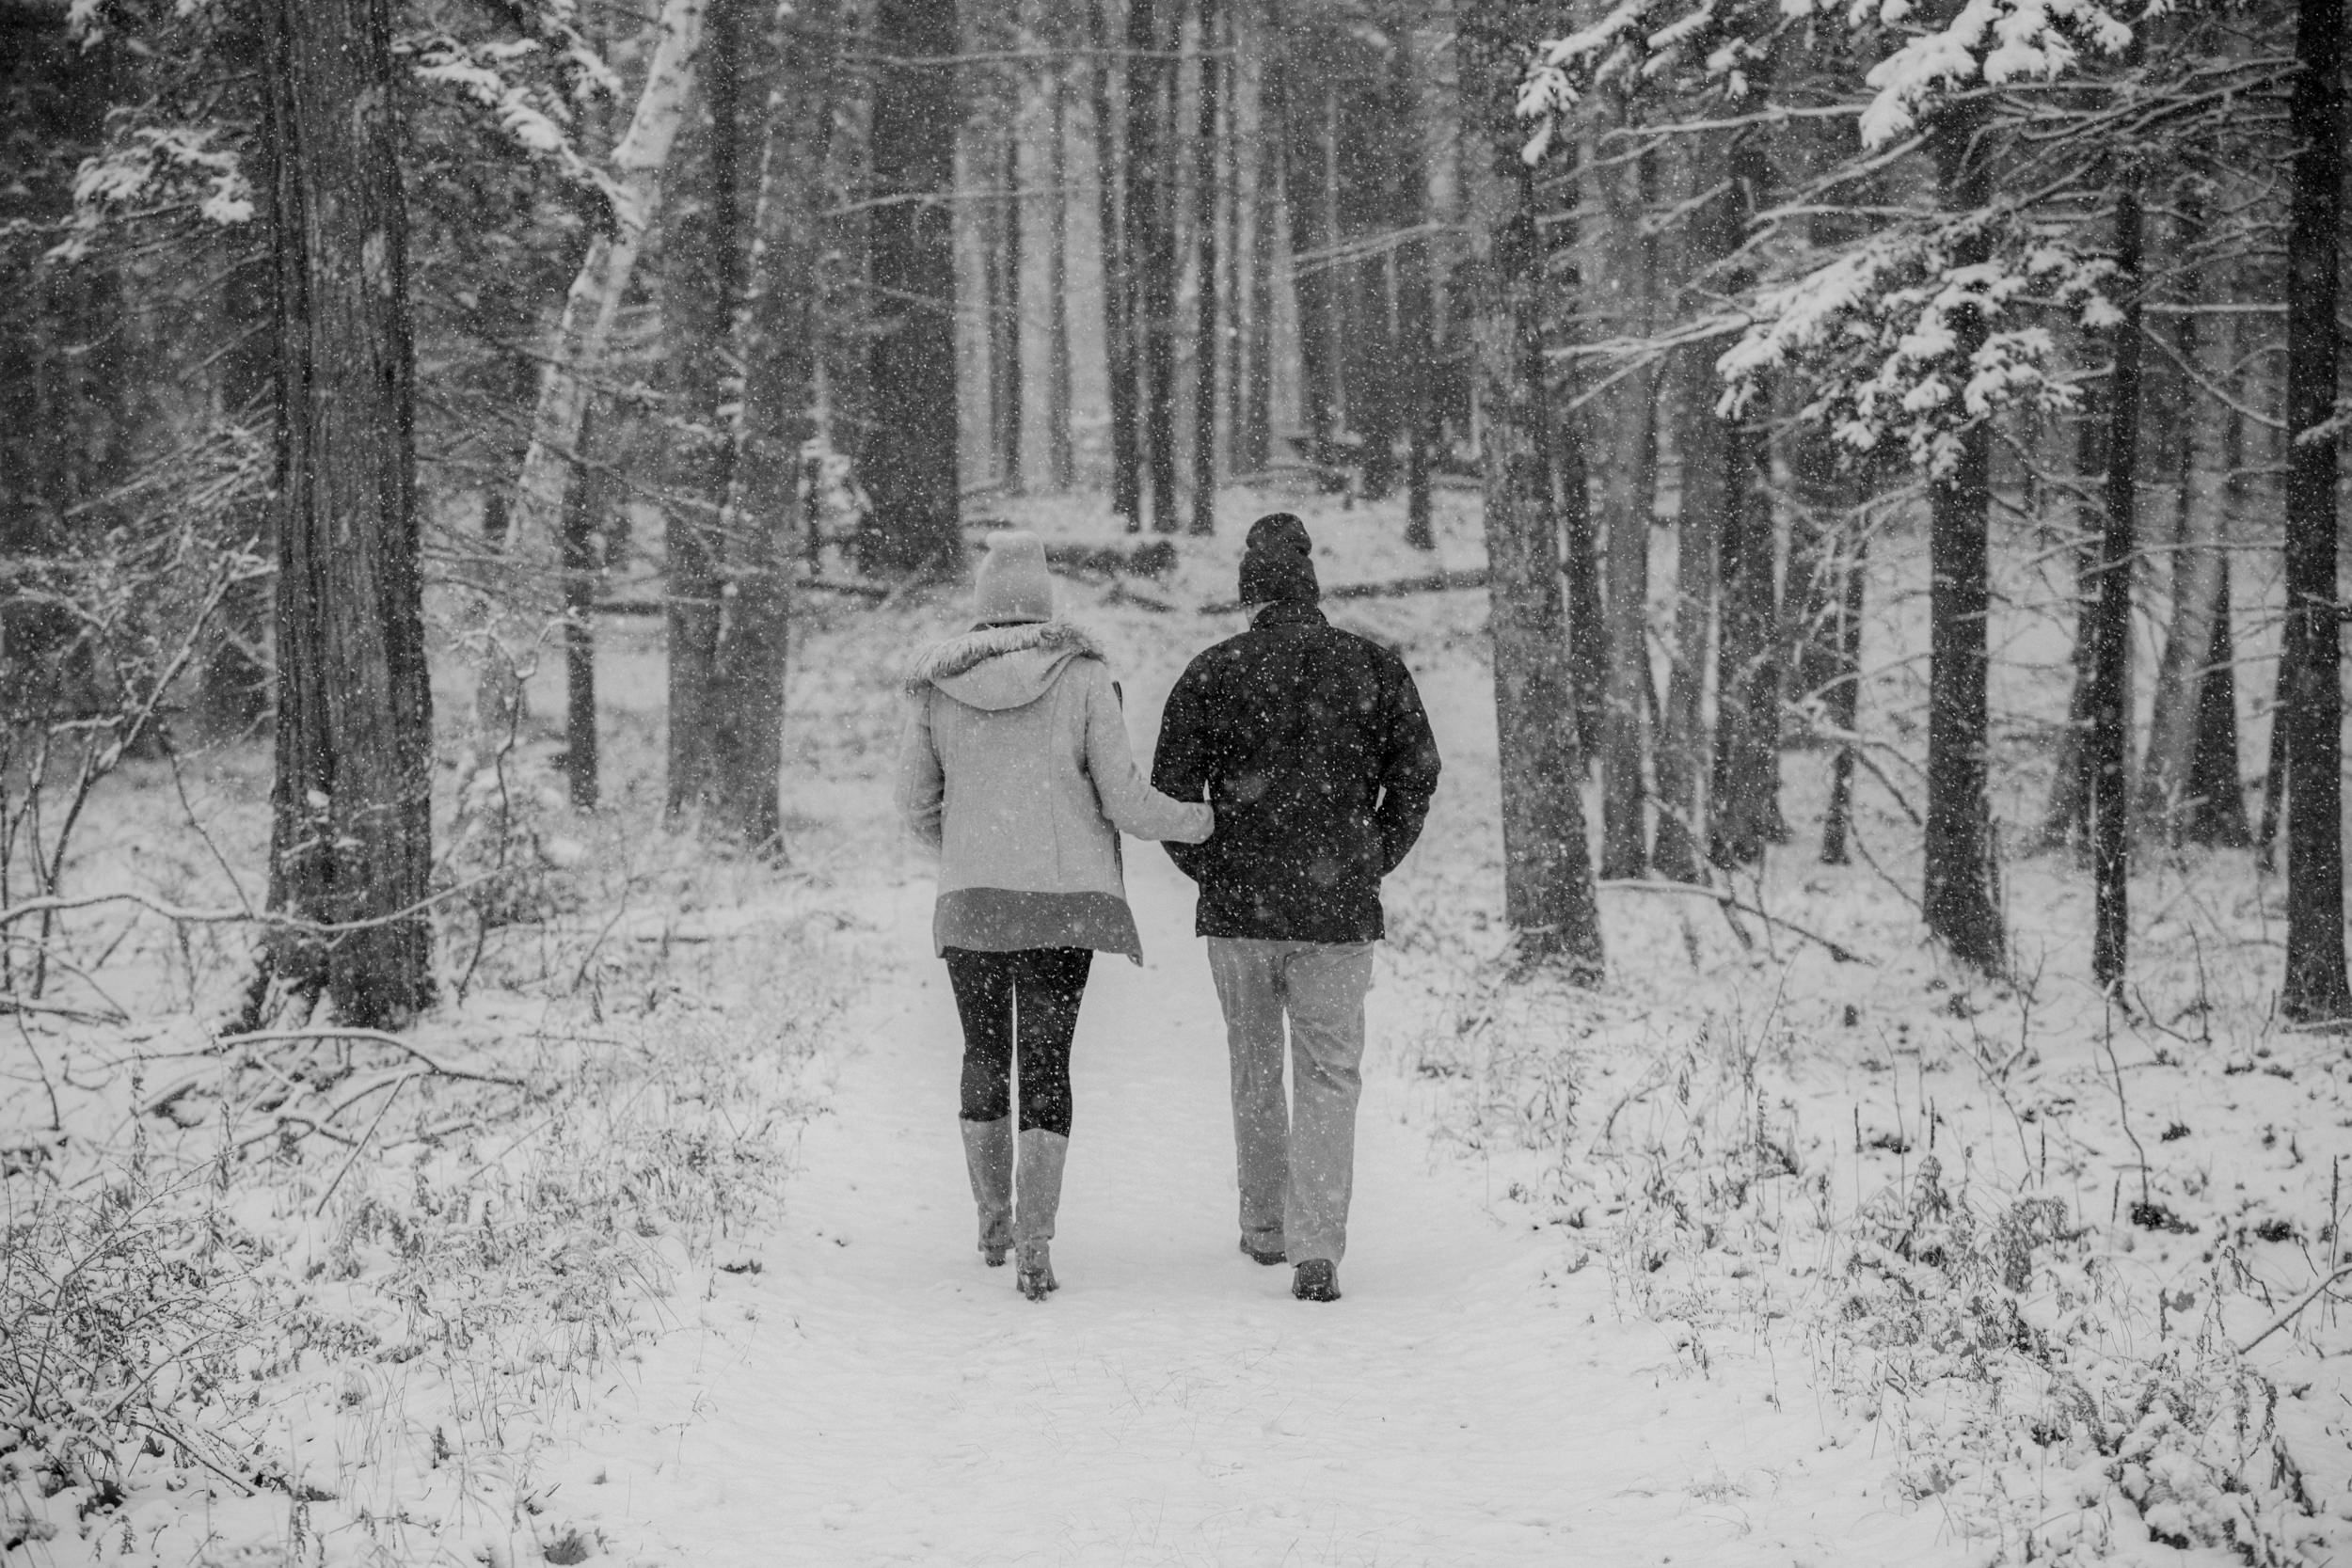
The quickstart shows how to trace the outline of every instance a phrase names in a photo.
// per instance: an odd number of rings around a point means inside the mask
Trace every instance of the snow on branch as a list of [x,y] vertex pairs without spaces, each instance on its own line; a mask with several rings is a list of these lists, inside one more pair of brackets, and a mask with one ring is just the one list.
[[[1875,94],[1860,121],[1865,147],[1883,148],[1911,131],[1939,98],[1978,86],[1997,87],[2012,82],[2055,80],[2074,71],[2087,52],[2119,56],[2133,40],[2132,27],[2100,0],[1968,0],[1942,28],[1914,33],[1867,74],[1866,84]],[[1902,28],[1916,9],[1913,0],[1851,0],[1849,25]],[[1792,17],[1829,8],[1819,0],[1782,0]]]
[[[1933,478],[1948,474],[1958,460],[1962,434],[2003,408],[2023,404],[2056,410],[2073,406],[2074,390],[2055,372],[2056,339],[2039,320],[2054,309],[2074,313],[2086,330],[2110,327],[2122,318],[2103,291],[2115,267],[2111,260],[2040,234],[2012,210],[1955,215],[1933,227],[1876,236],[1789,284],[1759,292],[1750,329],[1717,363],[1726,387],[1718,406],[1726,418],[1742,414],[1775,370],[1801,367],[1816,395],[1804,412],[1855,454],[1875,451],[1889,440],[1904,442],[1914,464]],[[1957,317],[1972,309],[1989,327],[1981,345],[1961,359]],[[1956,259],[1969,240],[1990,241],[1991,259],[1964,265]]]
[[1542,161],[1561,120],[1587,93],[1609,87],[1630,93],[1647,83],[1669,79],[1678,91],[1718,90],[1736,102],[1748,96],[1748,63],[1762,60],[1776,18],[1768,0],[1626,0],[1591,25],[1567,37],[1540,43],[1519,87],[1516,112],[1537,125],[1521,155],[1530,166]]

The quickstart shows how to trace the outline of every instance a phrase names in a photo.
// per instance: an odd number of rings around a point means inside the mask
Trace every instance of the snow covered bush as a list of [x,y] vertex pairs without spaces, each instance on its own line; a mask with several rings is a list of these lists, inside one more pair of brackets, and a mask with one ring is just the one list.
[[62,1518],[87,1522],[119,1507],[146,1472],[167,1487],[185,1487],[194,1469],[243,1489],[268,1466],[261,1420],[260,1355],[282,1312],[286,1282],[264,1242],[237,1224],[220,1204],[216,1169],[199,1168],[162,1177],[143,1150],[85,1195],[68,1192],[31,1171],[6,1180],[6,1225],[0,1231],[0,1552],[55,1534]]

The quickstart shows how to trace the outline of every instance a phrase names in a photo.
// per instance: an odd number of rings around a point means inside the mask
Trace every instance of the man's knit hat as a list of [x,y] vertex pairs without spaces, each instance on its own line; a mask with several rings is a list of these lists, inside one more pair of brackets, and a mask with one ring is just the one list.
[[1282,601],[1313,604],[1322,596],[1311,559],[1311,541],[1302,521],[1293,514],[1278,513],[1260,517],[1250,528],[1239,571],[1239,599],[1245,606]]
[[980,625],[1050,622],[1054,617],[1053,585],[1041,540],[1028,531],[1003,531],[987,535],[987,551],[975,573],[974,621]]

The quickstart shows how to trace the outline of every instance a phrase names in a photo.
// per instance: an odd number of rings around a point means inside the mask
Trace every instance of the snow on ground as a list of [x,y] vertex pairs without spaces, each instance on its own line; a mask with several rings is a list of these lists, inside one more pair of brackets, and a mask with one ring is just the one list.
[[1290,1299],[1287,1269],[1260,1268],[1237,1252],[1222,1030],[1185,885],[1161,856],[1138,853],[1130,863],[1148,965],[1098,964],[1080,1023],[1073,1148],[1055,1257],[1062,1291],[1040,1306],[976,1255],[955,1121],[957,1038],[952,1002],[927,950],[930,885],[909,879],[891,895],[914,977],[841,1071],[831,1110],[808,1129],[783,1220],[745,1251],[760,1269],[731,1275],[605,1400],[606,1421],[563,1466],[563,1498],[575,1514],[638,1553],[699,1563],[818,1562],[1367,1564],[1963,1561],[1933,1513],[1890,1500],[1885,1464],[1830,1447],[1801,1369],[1749,1357],[1697,1380],[1668,1330],[1621,1313],[1603,1268],[1565,1274],[1557,1245],[1491,1202],[1478,1164],[1434,1147],[1403,1083],[1394,976],[1378,989],[1343,1301],[1323,1307]]
[[[516,793],[545,871],[510,926],[444,925],[451,1000],[417,1039],[531,1080],[526,1093],[419,1082],[360,1148],[284,1134],[230,1151],[220,1184],[153,1195],[177,1234],[234,1236],[276,1303],[199,1417],[255,1453],[265,1484],[244,1499],[201,1471],[142,1457],[119,1496],[0,1465],[7,1561],[1223,1562],[2352,1561],[2352,1320],[2323,1297],[2244,1355],[2342,1257],[2339,1158],[2352,1149],[2352,1066],[2340,1038],[2276,1026],[2280,885],[2239,854],[2144,855],[2136,881],[2131,1006],[2109,1010],[2087,984],[2088,886],[2063,856],[2010,853],[2004,879],[2019,973],[1999,984],[1956,971],[1919,941],[1913,840],[1924,639],[1919,541],[1899,531],[1874,546],[1863,730],[1881,741],[1857,807],[1858,864],[1815,862],[1826,755],[1787,753],[1791,844],[1725,884],[1743,902],[1857,951],[1847,964],[1793,929],[1664,890],[1605,890],[1610,980],[1597,994],[1511,973],[1503,948],[1484,594],[1459,592],[1332,604],[1334,620],[1393,643],[1417,672],[1448,766],[1425,839],[1390,886],[1344,1301],[1311,1307],[1235,1251],[1220,1034],[1184,886],[1154,847],[1128,856],[1151,967],[1101,963],[1079,1031],[1078,1117],[1052,1302],[1029,1305],[976,1258],[953,1116],[956,1027],[925,938],[930,882],[888,812],[898,670],[960,615],[955,594],[803,605],[788,700],[787,868],[772,869],[659,832],[659,635],[645,623],[609,625],[601,646],[608,806],[586,818],[528,786],[555,753],[560,671],[543,671]],[[0,1102],[11,1196],[47,1179],[66,1199],[120,1182],[135,1149],[195,1171],[270,1105],[274,1072],[327,1096],[398,1060],[276,1053],[140,1119],[128,1105],[200,1041],[237,973],[238,930],[102,911],[73,924],[62,1001],[135,1015],[129,1026],[25,1017]],[[1248,517],[1280,503],[1308,515],[1326,586],[1426,573],[1393,507],[1232,491],[1222,529],[1158,582],[1069,581],[1068,603],[1111,651],[1141,749],[1183,660],[1241,622],[1195,608],[1228,597]],[[69,883],[233,907],[224,865],[259,866],[267,758],[234,746],[130,769],[95,802]],[[2033,820],[2064,695],[2050,562],[2004,556],[1995,692],[1997,800],[2014,845]],[[1442,491],[1438,566],[1481,565],[1474,496]],[[1077,499],[1006,502],[1014,521],[1099,542],[1100,507]],[[463,715],[456,667],[437,671],[443,715]]]

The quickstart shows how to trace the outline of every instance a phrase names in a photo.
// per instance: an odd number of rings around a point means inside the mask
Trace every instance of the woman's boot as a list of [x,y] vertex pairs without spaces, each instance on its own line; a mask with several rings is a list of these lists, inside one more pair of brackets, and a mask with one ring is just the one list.
[[1051,1269],[1049,1243],[1054,1234],[1068,1145],[1066,1135],[1037,1129],[1025,1129],[1018,1134],[1017,1212],[1013,1227],[1017,1245],[1017,1285],[1024,1296],[1039,1302],[1058,1287]]
[[960,1120],[971,1186],[978,1218],[978,1247],[988,1267],[1002,1266],[1013,1243],[1013,1184],[1014,1173],[1013,1121],[1009,1115],[991,1121]]

